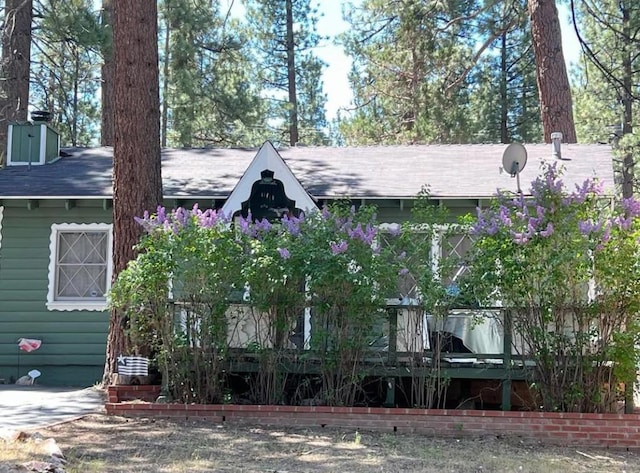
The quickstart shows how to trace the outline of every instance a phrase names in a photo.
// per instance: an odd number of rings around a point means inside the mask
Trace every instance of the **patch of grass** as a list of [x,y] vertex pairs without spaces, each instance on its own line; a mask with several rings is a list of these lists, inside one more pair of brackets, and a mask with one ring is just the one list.
[[494,472],[535,473],[588,473],[640,472],[640,452],[632,452],[551,447],[533,443],[493,438],[475,439],[444,439],[415,435],[321,429],[290,429],[249,426],[243,427],[218,426],[203,422],[136,419],[93,415],[74,422],[60,425],[43,432],[45,436],[54,438],[68,459],[67,472],[72,473],[88,472],[135,473],[151,472],[178,473],[196,472],[243,473],[274,471],[321,473],[337,472],[366,473],[377,471],[392,473],[419,472],[490,473]]
[[50,457],[43,448],[41,439],[32,439],[11,441],[7,441],[0,439],[0,473],[7,471],[20,471],[13,468],[19,465],[31,461],[41,461],[46,462],[50,460]]

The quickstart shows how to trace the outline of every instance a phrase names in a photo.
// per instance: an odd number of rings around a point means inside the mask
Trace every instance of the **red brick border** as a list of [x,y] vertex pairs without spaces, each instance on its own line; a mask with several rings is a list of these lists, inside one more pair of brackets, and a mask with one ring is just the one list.
[[153,403],[160,391],[160,386],[110,386],[106,412],[111,415],[155,417],[168,417],[188,419],[205,419],[217,423],[270,425],[308,427],[332,427],[405,433],[409,432],[441,437],[475,437],[489,435],[512,436],[543,441],[547,443],[577,446],[595,446],[633,448],[640,448],[640,414],[594,414],[468,410],[451,410],[427,409],[306,406],[234,405],[165,404]]

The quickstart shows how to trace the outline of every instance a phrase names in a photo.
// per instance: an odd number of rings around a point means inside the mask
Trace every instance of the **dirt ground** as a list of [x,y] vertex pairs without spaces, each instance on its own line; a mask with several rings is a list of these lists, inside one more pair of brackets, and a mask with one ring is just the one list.
[[[210,423],[184,422],[155,419],[130,419],[100,415],[92,415],[76,421],[59,425],[39,432],[44,438],[54,438],[68,462],[65,468],[67,473],[106,472],[164,472],[277,473],[322,472],[357,473],[374,472],[481,473],[497,472],[586,473],[640,472],[640,451],[550,447],[535,443],[496,438],[470,439],[435,439],[417,435],[345,431],[326,429],[288,429],[253,426],[241,427],[217,426]],[[0,472],[25,470],[10,470],[7,466],[26,461],[29,442],[4,443],[0,439]]]

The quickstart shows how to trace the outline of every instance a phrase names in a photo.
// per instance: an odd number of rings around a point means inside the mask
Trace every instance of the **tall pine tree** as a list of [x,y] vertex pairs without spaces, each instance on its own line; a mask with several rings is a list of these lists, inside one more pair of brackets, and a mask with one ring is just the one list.
[[351,28],[344,38],[345,49],[352,56],[354,65],[350,77],[354,93],[354,109],[351,116],[342,120],[340,127],[347,143],[468,142],[476,140],[470,124],[470,94],[474,92],[474,67],[499,36],[512,27],[509,22],[498,23],[487,21],[495,4],[470,1],[403,0],[393,3],[380,0],[365,0],[357,7],[351,6],[347,19]]
[[[620,136],[632,137],[634,130],[634,122],[639,110],[640,98],[640,50],[638,46],[638,38],[640,34],[640,4],[630,0],[613,1],[609,0],[581,0],[572,4],[574,21],[583,52],[577,75],[576,97],[578,114],[578,132],[584,141],[604,141],[610,133],[616,142]],[[624,197],[632,197],[636,188],[634,168],[638,158],[630,150],[623,153],[621,170],[622,178],[622,189]]]
[[259,142],[254,130],[264,121],[260,100],[247,53],[242,47],[244,41],[236,21],[228,18],[227,12],[220,12],[216,3],[205,0],[164,0],[160,5],[162,30],[161,34],[162,92],[162,118],[163,144],[184,147],[222,145],[251,145]]
[[[113,207],[114,229],[113,251],[114,265],[113,278],[117,276],[135,256],[134,247],[141,234],[141,228],[133,218],[142,215],[144,211],[156,209],[162,200],[162,189],[160,155],[160,129],[157,15],[156,2],[148,1],[114,0],[113,42],[114,46],[114,118],[114,166],[113,170],[114,186]],[[121,312],[113,309],[110,318],[103,383],[108,385],[117,368],[117,357],[128,353]]]
[[469,131],[472,142],[499,143],[509,143],[513,141],[530,142],[538,141],[542,133],[540,118],[540,112],[535,70],[535,63],[526,9],[526,0],[517,0],[512,2],[501,2],[494,5],[484,16],[484,29],[489,37],[496,37],[471,73],[469,118]]
[[85,146],[93,144],[97,140],[100,104],[98,97],[100,78],[101,49],[108,37],[100,24],[99,17],[91,0],[40,0],[34,35],[34,45],[32,69],[32,104],[37,108],[51,112],[56,127],[61,135],[62,143],[74,146]]
[[563,133],[563,141],[574,144],[577,140],[573,115],[573,109],[571,93],[563,52],[559,18],[555,0],[528,0],[532,40],[536,59],[536,71],[540,102],[541,119],[543,130],[543,138],[545,142],[551,142],[551,133],[558,132]]
[[267,126],[272,127],[274,132],[267,133],[265,137],[293,145],[299,144],[322,144],[327,142],[325,109],[326,97],[323,93],[321,75],[324,64],[311,50],[319,45],[320,39],[316,31],[317,9],[310,0],[287,0],[276,2],[269,0],[248,0],[246,4],[248,29],[259,69],[258,75],[261,82],[267,104]]
[[5,0],[5,14],[2,29],[2,55],[0,69],[0,165],[4,164],[7,142],[8,124],[13,121],[24,121],[28,118],[29,86],[31,39],[32,7],[32,0]]

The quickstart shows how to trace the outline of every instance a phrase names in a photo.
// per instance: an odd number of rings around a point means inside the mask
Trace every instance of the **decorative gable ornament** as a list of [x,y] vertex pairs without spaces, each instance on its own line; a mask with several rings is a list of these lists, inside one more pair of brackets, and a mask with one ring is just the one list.
[[271,142],[266,141],[261,147],[226,201],[222,208],[224,215],[234,217],[238,215],[245,217],[250,213],[254,220],[260,220],[264,218],[271,220],[280,218],[286,214],[297,216],[301,213],[307,213],[318,208],[314,200],[304,188],[284,161]]

